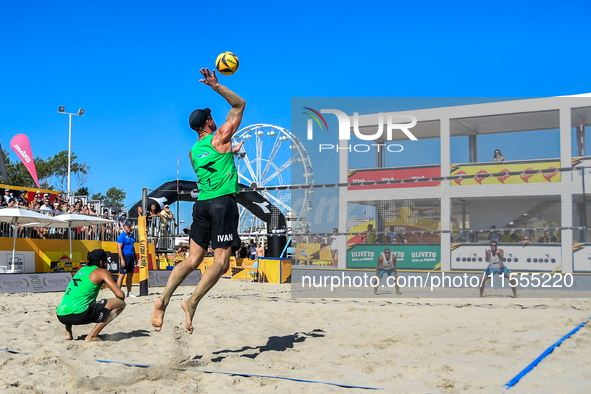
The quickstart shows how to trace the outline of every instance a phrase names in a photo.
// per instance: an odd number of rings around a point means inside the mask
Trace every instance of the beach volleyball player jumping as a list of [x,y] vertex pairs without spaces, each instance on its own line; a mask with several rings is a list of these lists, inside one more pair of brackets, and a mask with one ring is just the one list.
[[219,84],[216,75],[206,68],[199,70],[205,79],[199,80],[219,94],[232,106],[223,125],[218,130],[209,108],[197,109],[190,114],[189,121],[190,127],[198,133],[198,140],[190,151],[190,158],[199,182],[199,194],[193,208],[193,220],[190,231],[190,253],[187,259],[175,266],[161,296],[155,302],[151,323],[156,331],[161,331],[165,311],[175,290],[190,273],[197,269],[206,254],[210,240],[214,251],[214,264],[205,271],[193,294],[186,300],[182,301],[181,305],[186,314],[185,326],[189,333],[193,332],[192,320],[199,302],[218,281],[222,274],[228,270],[232,253],[240,247],[240,240],[237,232],[239,216],[235,195],[239,192],[238,177],[233,155],[240,149],[240,145],[232,149],[232,138],[240,125],[245,107],[245,101],[229,89]]

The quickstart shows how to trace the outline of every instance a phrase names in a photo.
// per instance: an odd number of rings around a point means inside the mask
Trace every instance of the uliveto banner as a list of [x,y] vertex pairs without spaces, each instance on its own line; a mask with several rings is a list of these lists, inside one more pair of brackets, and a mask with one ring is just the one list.
[[28,137],[23,134],[18,134],[12,138],[11,142],[11,146],[17,155],[21,160],[31,175],[37,186],[39,188],[39,183],[34,163],[33,156]]
[[392,253],[397,257],[397,269],[432,269],[441,261],[441,250],[440,245],[403,245],[369,244],[355,244],[348,246],[348,253],[347,268],[371,268],[375,269],[379,258],[386,248],[390,249]]

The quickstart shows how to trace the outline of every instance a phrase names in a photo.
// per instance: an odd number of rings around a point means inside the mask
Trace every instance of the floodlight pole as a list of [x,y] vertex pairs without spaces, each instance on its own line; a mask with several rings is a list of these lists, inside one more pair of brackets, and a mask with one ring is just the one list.
[[[71,200],[72,200],[70,195],[71,185],[71,141],[72,119],[72,115],[70,112],[69,117],[69,129],[68,150],[68,171],[67,188],[68,204],[72,205],[71,204]],[[71,255],[70,258],[71,260]]]
[[72,197],[71,195],[71,144],[72,122],[72,115],[83,116],[84,109],[79,109],[78,113],[65,113],[65,107],[60,106],[57,113],[65,114],[69,115],[69,127],[68,150],[68,171],[67,188],[68,204],[72,205],[71,204]]

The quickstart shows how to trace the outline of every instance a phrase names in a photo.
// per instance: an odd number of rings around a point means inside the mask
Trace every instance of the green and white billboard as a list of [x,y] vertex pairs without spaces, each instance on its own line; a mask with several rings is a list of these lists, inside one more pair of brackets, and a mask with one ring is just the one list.
[[379,256],[383,253],[385,248],[389,248],[393,255],[397,256],[397,269],[433,269],[441,260],[441,250],[440,245],[412,245],[358,244],[348,245],[348,251],[347,268],[376,268],[377,263]]

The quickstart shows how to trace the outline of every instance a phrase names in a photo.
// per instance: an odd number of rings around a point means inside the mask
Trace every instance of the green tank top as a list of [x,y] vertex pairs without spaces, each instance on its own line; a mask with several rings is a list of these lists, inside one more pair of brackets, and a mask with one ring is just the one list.
[[60,304],[57,308],[57,315],[63,316],[65,315],[81,313],[87,310],[89,305],[96,300],[101,287],[101,286],[93,283],[89,278],[89,275],[99,266],[86,266],[81,268],[80,268],[67,287],[65,294]]
[[213,148],[211,142],[213,135],[207,135],[199,140],[192,148],[189,154],[191,161],[199,182],[199,189],[198,200],[206,200],[239,192],[238,177],[233,155],[231,151],[227,153],[219,153]]

